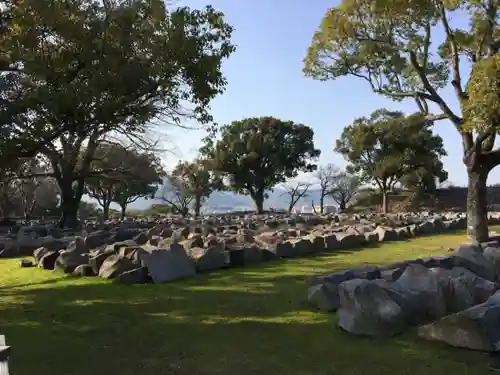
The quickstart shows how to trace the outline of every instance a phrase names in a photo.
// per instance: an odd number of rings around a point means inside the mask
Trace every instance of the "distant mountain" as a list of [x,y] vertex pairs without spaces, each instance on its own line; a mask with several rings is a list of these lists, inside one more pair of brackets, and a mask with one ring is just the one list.
[[[250,197],[229,192],[213,192],[206,201],[203,207],[205,211],[209,212],[218,211],[250,210],[254,209],[254,203]],[[270,192],[269,197],[264,203],[265,208],[283,209],[287,209],[288,205],[288,196],[283,189],[277,188]],[[311,207],[311,202],[319,206],[320,194],[320,190],[311,190],[306,198],[300,200],[295,207],[299,209],[303,206]],[[129,206],[131,209],[144,210],[150,207],[154,204],[165,204],[161,199],[144,199],[140,198]],[[329,197],[325,197],[325,205],[336,205],[334,201]]]

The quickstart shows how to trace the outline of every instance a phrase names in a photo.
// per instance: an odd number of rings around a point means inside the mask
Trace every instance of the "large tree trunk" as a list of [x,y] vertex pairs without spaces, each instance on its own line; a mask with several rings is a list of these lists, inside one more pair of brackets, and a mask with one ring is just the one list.
[[473,239],[479,242],[485,242],[489,240],[487,209],[487,179],[489,171],[486,169],[473,171],[468,170],[467,212],[467,235],[469,239]]
[[264,201],[264,192],[262,192],[258,191],[251,195],[256,207],[257,214],[262,214],[264,211],[263,207]]
[[61,211],[62,209],[61,216],[59,222],[59,228],[78,228],[79,224],[78,217],[78,212],[79,208],[80,200],[74,199],[76,198],[72,196],[68,196],[70,197],[63,198],[61,202]]
[[79,207],[83,193],[83,188],[80,188],[79,183],[75,191],[73,187],[73,181],[70,179],[62,179],[58,181],[61,192],[61,216],[59,222],[60,228],[77,228],[79,225],[78,217],[78,213]]
[[201,206],[203,205],[201,204],[202,198],[200,197],[195,197],[194,208],[194,214],[196,218],[200,216]]
[[346,206],[346,202],[345,201],[341,201],[339,205],[339,209],[342,211],[345,210]]
[[121,219],[124,220],[126,216],[126,213],[127,203],[120,203],[121,211]]
[[389,210],[388,207],[389,202],[388,197],[388,192],[386,191],[382,191],[382,212],[385,214],[387,214]]
[[109,214],[111,201],[105,200],[104,200],[102,205],[103,211],[103,221],[105,221],[109,219]]
[[323,215],[324,213],[324,197],[325,197],[323,193],[322,192],[320,199],[320,214]]

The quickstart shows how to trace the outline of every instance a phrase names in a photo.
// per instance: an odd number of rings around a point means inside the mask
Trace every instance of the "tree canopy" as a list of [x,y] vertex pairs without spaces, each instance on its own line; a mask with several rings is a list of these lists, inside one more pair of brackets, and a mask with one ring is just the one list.
[[0,117],[2,127],[9,135],[7,139],[20,139],[25,144],[36,144],[39,151],[48,157],[61,190],[63,210],[61,225],[74,221],[94,152],[102,141],[111,134],[119,135],[135,142],[155,124],[179,124],[183,118],[193,118],[204,124],[209,123],[212,119],[208,110],[210,101],[224,89],[226,82],[220,70],[222,62],[235,48],[230,42],[232,28],[223,21],[223,14],[208,6],[201,11],[183,7],[168,11],[162,0],[5,0],[0,4],[8,15],[2,37],[3,52],[0,63],[8,72],[0,77],[2,113]]
[[285,121],[272,117],[262,117],[258,118],[249,118],[226,125],[221,128],[221,139],[214,143],[208,138],[202,152],[213,159],[213,167],[215,171],[222,174],[227,178],[228,186],[233,192],[248,194],[254,200],[258,212],[263,212],[263,204],[266,193],[276,185],[296,176],[299,171],[309,172],[314,171],[318,167],[313,163],[320,156],[320,151],[314,147],[313,137],[314,133],[310,127],[290,121]]
[[[179,162],[169,176],[170,189],[170,193],[163,196],[164,199],[175,207],[179,206],[176,211],[183,212],[181,206],[185,206],[193,203],[195,216],[199,216],[202,205],[207,197],[208,198],[213,191],[223,188],[223,184],[220,176],[213,172],[207,160],[197,159],[191,162]],[[171,195],[170,199],[167,195]]]
[[[343,0],[338,6],[328,10],[313,38],[304,62],[304,74],[320,80],[331,80],[346,76],[356,77],[366,82],[374,92],[398,101],[408,98],[414,100],[418,108],[429,119],[451,121],[461,137],[464,154],[463,160],[468,170],[468,235],[485,242],[488,238],[486,196],[486,184],[488,173],[500,163],[500,148],[495,148],[495,140],[500,128],[499,116],[500,98],[498,91],[500,37],[498,27],[500,2],[484,0],[454,0],[450,1],[422,0],[399,1],[387,0]],[[441,90],[450,84],[461,112],[453,110],[453,105],[444,99]],[[466,66],[463,62],[472,63],[472,73],[466,79]],[[453,18],[467,21],[459,25],[454,25]],[[444,41],[440,34],[444,31]]]
[[122,208],[122,215],[124,217],[127,205],[142,197],[153,197],[164,174],[161,160],[152,153],[143,151],[117,144],[104,143],[99,145],[94,155],[91,165],[90,176],[85,179],[85,192],[91,197],[97,200],[104,212],[104,219],[108,218],[110,205],[113,201]]
[[441,156],[446,155],[442,138],[432,134],[432,123],[419,113],[405,117],[402,112],[392,112],[384,109],[380,109],[372,113],[370,117],[362,117],[357,119],[350,125],[345,127],[336,145],[336,150],[346,158],[349,163],[348,170],[354,172],[365,182],[372,182],[378,187],[383,199],[383,211],[388,211],[387,193],[406,176],[415,174],[415,170],[424,170],[428,173],[433,173],[432,177],[441,177],[444,172],[435,168],[442,165],[439,160]]

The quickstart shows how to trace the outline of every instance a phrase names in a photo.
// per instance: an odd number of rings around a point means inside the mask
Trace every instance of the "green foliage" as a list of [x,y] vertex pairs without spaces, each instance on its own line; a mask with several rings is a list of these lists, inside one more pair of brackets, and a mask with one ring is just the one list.
[[138,142],[157,124],[178,123],[185,117],[193,118],[205,125],[213,120],[208,110],[210,101],[225,89],[226,81],[221,72],[221,63],[235,50],[230,41],[232,28],[224,22],[223,14],[208,6],[201,11],[183,7],[167,12],[163,0],[2,0],[0,6],[7,15],[1,37],[2,47],[0,65],[7,66],[9,71],[0,76],[0,124],[5,131],[5,141],[21,139],[24,145],[34,145],[49,158],[57,180],[61,188],[65,217],[73,215],[84,189],[84,181],[99,143],[110,133]]
[[[418,105],[419,110],[430,116],[429,103],[435,103],[441,113],[434,117],[441,119],[450,119],[465,138],[465,153],[473,151],[473,130],[488,134],[494,133],[499,128],[498,87],[497,53],[500,47],[500,34],[497,28],[500,3],[483,0],[451,0],[440,2],[425,0],[402,1],[398,0],[343,0],[338,6],[327,11],[318,30],[314,35],[304,62],[304,74],[320,80],[328,80],[346,76],[353,76],[364,80],[369,83],[372,90],[395,100],[413,98]],[[451,83],[462,106],[463,118],[452,110],[439,94],[439,90]],[[474,65],[471,80],[464,91],[460,58],[469,60]],[[462,29],[454,29],[449,22],[454,17],[462,17],[469,14],[468,26]],[[487,142],[484,151],[491,151],[492,140],[481,136],[480,142]],[[439,46],[435,40],[441,38],[442,29],[446,35]],[[500,163],[500,154],[495,162]]]
[[213,158],[213,169],[227,177],[230,189],[238,193],[249,194],[256,202],[258,206],[262,204],[265,193],[276,185],[296,176],[299,171],[309,172],[316,170],[317,166],[313,162],[320,154],[320,150],[314,148],[313,136],[314,132],[310,127],[290,121],[284,121],[271,117],[263,117],[259,118],[248,118],[241,121],[235,121],[228,125],[223,126],[221,130],[221,139],[214,143],[211,139],[207,139],[202,153]]
[[155,193],[163,175],[164,174],[160,159],[151,153],[143,152],[117,144],[112,144],[104,143],[99,146],[94,155],[94,159],[91,164],[91,169],[90,176],[86,178],[85,183],[86,193],[93,198],[95,198],[104,209],[106,214],[111,202],[115,202],[124,207],[141,197],[152,197]]
[[200,213],[201,206],[206,198],[208,198],[213,191],[223,188],[223,184],[221,178],[211,170],[207,160],[198,159],[192,162],[179,162],[170,175],[169,180],[176,201],[185,201],[189,198],[194,201],[195,214],[197,217]]
[[[472,71],[467,87],[468,100],[463,102],[463,109],[464,115],[467,120],[466,125],[473,129],[478,129],[484,133],[488,131],[491,124],[500,124],[500,56],[498,54],[476,63]],[[500,127],[495,130],[500,130]]]
[[437,23],[438,10],[433,1],[425,0],[401,1],[397,0],[343,0],[339,6],[329,9],[324,17],[318,30],[314,35],[306,57],[304,71],[307,75],[317,79],[327,80],[349,75],[361,77],[367,80],[374,91],[399,99],[413,95],[417,91],[424,89],[416,70],[412,65],[409,54],[413,53],[421,66],[425,66],[425,72],[428,80],[435,88],[444,87],[448,82],[448,68],[445,62],[431,60],[430,49],[421,47],[426,43],[427,30]]
[[439,157],[446,155],[441,137],[432,134],[432,123],[428,121],[420,114],[416,114],[406,117],[400,112],[393,112],[382,109],[372,113],[369,118],[364,117],[356,119],[353,124],[346,127],[337,143],[336,151],[342,154],[349,162],[348,169],[360,176],[363,181],[375,183],[382,193],[386,193],[397,183],[409,175],[414,176],[416,171],[422,171],[433,177],[443,175],[442,166]]

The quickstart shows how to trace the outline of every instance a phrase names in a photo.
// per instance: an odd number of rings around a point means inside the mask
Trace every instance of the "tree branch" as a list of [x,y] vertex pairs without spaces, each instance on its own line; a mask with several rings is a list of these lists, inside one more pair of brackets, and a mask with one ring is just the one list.
[[453,77],[452,84],[455,90],[456,95],[459,100],[465,98],[466,96],[462,88],[460,70],[460,58],[456,40],[453,32],[450,27],[448,22],[445,7],[441,1],[440,7],[440,15],[441,19],[447,38],[449,41],[451,50],[452,58],[452,71]]

